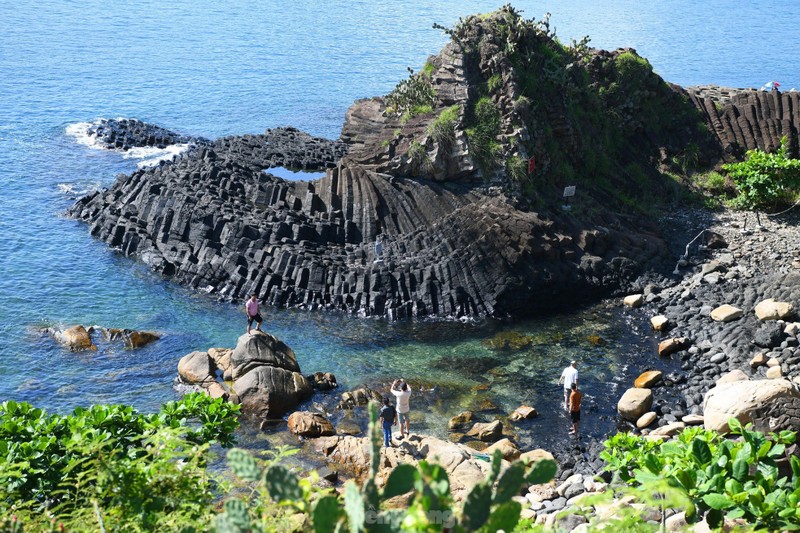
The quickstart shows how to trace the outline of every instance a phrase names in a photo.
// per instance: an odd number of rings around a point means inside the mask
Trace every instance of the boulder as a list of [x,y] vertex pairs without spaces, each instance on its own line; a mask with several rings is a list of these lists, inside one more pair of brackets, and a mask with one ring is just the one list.
[[529,462],[535,462],[541,460],[550,460],[555,461],[554,456],[549,452],[543,449],[535,449],[522,453],[519,458],[524,461]]
[[140,348],[157,340],[161,337],[156,333],[144,331],[130,331],[125,339],[125,343],[128,348],[133,349]]
[[517,422],[526,419],[536,418],[539,414],[535,408],[523,405],[517,408],[508,416],[511,421]]
[[644,414],[636,420],[636,425],[638,429],[643,429],[649,426],[656,420],[657,416],[655,412],[649,411]]
[[650,409],[653,401],[652,391],[650,389],[630,388],[623,395],[618,402],[617,410],[620,416],[627,420],[634,422],[638,420],[642,415]]
[[724,304],[712,310],[710,316],[714,321],[723,322],[728,322],[739,318],[743,316],[743,310],[728,304]]
[[516,445],[507,438],[504,438],[487,447],[483,452],[493,455],[495,450],[500,450],[504,459],[510,461],[517,459],[520,455],[520,451]]
[[334,435],[334,430],[329,420],[322,414],[305,411],[298,411],[291,414],[288,418],[288,425],[290,432],[301,437],[308,438],[314,438]]
[[702,425],[704,422],[704,417],[701,415],[693,414],[689,414],[682,417],[681,421],[688,426],[697,425]]
[[313,391],[311,385],[302,374],[281,368],[270,366],[259,366],[234,381],[233,392],[240,398],[243,409],[259,417],[267,419],[276,417],[295,407],[302,401],[310,397]]
[[502,434],[503,426],[499,419],[488,423],[477,423],[467,432],[467,436],[474,437],[485,442],[490,442],[497,441]]
[[178,373],[184,382],[192,384],[201,384],[207,382],[215,381],[214,375],[214,366],[207,352],[194,351],[181,358],[178,364]]
[[63,330],[55,328],[48,330],[57,341],[72,351],[97,350],[96,346],[92,341],[89,331],[83,325],[76,325]]
[[674,422],[657,428],[649,433],[650,436],[665,436],[670,437],[675,435],[679,433],[686,427],[685,423],[681,422]]
[[253,331],[253,334],[245,334],[239,337],[236,347],[231,355],[232,375],[234,381],[257,367],[266,366],[284,369],[291,372],[296,372],[300,371],[294,352],[284,343],[272,335],[261,331]]
[[766,377],[770,379],[778,379],[783,377],[782,371],[780,366],[773,366],[768,369],[766,373]]
[[669,326],[669,319],[665,316],[659,315],[651,318],[650,321],[653,330],[658,331],[665,331]]
[[760,352],[754,356],[750,361],[750,366],[754,368],[765,364],[768,359],[766,353]]
[[331,390],[338,387],[337,381],[334,375],[329,372],[316,372],[306,377],[306,378],[312,385],[313,388],[317,390],[324,391]]
[[205,390],[208,395],[212,398],[222,398],[228,400],[230,396],[228,392],[220,383],[214,381],[209,383]]
[[662,357],[667,357],[675,353],[683,350],[689,347],[691,343],[689,339],[685,337],[674,337],[660,342],[658,346],[658,354]]
[[474,417],[472,411],[465,411],[451,418],[448,424],[448,429],[452,431],[461,427],[472,421]]
[[662,371],[652,370],[642,373],[634,382],[634,387],[639,388],[650,388],[658,382],[662,377]]
[[735,369],[722,376],[717,380],[715,384],[718,385],[738,381],[749,380],[749,376],[739,369]]
[[783,326],[776,322],[768,322],[761,325],[756,331],[753,337],[753,342],[757,345],[763,348],[772,348],[780,346],[781,343],[784,337]]
[[763,321],[772,320],[785,320],[794,315],[793,305],[791,303],[775,301],[772,297],[768,299],[763,300],[756,305],[754,311],[758,319]]
[[705,232],[705,240],[707,248],[712,249],[723,249],[728,247],[728,244],[724,237],[719,233],[707,230]]
[[628,307],[635,308],[641,307],[644,302],[644,298],[643,294],[635,294],[627,296],[623,299],[623,304]]
[[744,424],[751,422],[769,428],[770,424],[763,421],[774,415],[780,415],[786,402],[800,402],[800,393],[794,385],[786,380],[778,379],[756,380],[738,381],[719,385],[711,389],[706,393],[703,406],[704,424],[705,428],[725,433],[729,431],[728,422],[729,418],[735,418]]

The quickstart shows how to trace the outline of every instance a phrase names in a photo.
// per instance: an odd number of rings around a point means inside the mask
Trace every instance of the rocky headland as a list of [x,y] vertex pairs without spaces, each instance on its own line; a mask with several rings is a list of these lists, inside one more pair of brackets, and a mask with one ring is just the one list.
[[[388,96],[357,101],[347,112],[339,141],[327,141],[286,127],[261,134],[193,141],[134,121],[106,121],[93,133],[108,146],[157,145],[170,141],[196,144],[172,161],[119,178],[112,187],[82,198],[69,214],[88,223],[92,235],[180,283],[233,300],[256,292],[262,300],[279,306],[337,310],[392,319],[416,316],[520,316],[635,289],[642,273],[661,270],[669,262],[668,235],[641,207],[656,197],[674,196],[676,184],[661,171],[676,171],[685,163],[711,165],[755,147],[775,147],[781,135],[789,136],[791,149],[797,151],[797,95],[703,88],[686,90],[664,82],[634,50],[601,51],[578,44],[567,48],[557,43],[546,21],[528,21],[506,8],[489,17],[471,17],[450,30],[452,42]],[[275,166],[327,172],[324,178],[309,182],[286,181],[268,173]],[[577,186],[568,211],[562,209],[564,186]]]

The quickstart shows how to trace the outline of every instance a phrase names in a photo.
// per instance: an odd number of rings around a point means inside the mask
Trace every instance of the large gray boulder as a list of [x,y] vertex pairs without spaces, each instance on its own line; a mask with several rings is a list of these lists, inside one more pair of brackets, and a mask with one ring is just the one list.
[[293,372],[299,372],[300,368],[297,362],[294,352],[283,342],[272,335],[261,331],[253,331],[253,334],[245,334],[239,337],[236,347],[231,355],[232,375],[234,381],[257,367],[266,366],[281,368]]
[[312,389],[310,383],[298,372],[293,372],[280,368],[268,366],[260,366],[234,381],[233,390],[240,399],[243,410],[262,418],[274,418],[297,406],[300,402],[312,396]]

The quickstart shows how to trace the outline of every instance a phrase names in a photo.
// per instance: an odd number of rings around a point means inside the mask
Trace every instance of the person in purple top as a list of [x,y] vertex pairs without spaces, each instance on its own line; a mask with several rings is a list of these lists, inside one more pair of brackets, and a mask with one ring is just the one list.
[[261,327],[263,320],[259,312],[259,303],[256,294],[253,294],[249,300],[248,299],[245,305],[246,311],[248,317],[247,328],[247,333],[251,334],[251,327],[254,320],[257,324],[256,331],[261,331]]

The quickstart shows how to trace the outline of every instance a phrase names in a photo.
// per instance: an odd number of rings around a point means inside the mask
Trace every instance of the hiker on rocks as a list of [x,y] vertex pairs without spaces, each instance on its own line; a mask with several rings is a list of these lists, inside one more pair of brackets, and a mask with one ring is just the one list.
[[410,409],[409,404],[409,398],[411,394],[411,390],[407,383],[402,379],[396,379],[391,386],[391,392],[397,399],[396,410],[399,418],[400,434],[400,439],[410,434],[409,427],[409,419],[408,417]]
[[578,425],[580,420],[581,408],[582,393],[579,391],[577,381],[571,385],[571,391],[569,399],[569,411],[572,424],[572,428],[570,431],[570,435],[575,435],[577,438],[578,432]]
[[247,328],[247,333],[251,334],[251,327],[253,322],[257,322],[256,331],[261,331],[261,327],[263,320],[259,312],[259,303],[256,294],[253,294],[249,300],[248,299],[245,305],[246,311],[248,317]]
[[383,405],[380,411],[380,420],[383,431],[384,441],[384,446],[388,448],[391,446],[392,434],[392,426],[397,422],[397,413],[395,408],[391,406],[389,398],[383,398]]
[[570,397],[572,389],[572,385],[578,383],[578,371],[576,365],[576,360],[572,360],[570,365],[563,370],[558,383],[563,384],[564,392],[565,408],[568,412],[570,409]]

